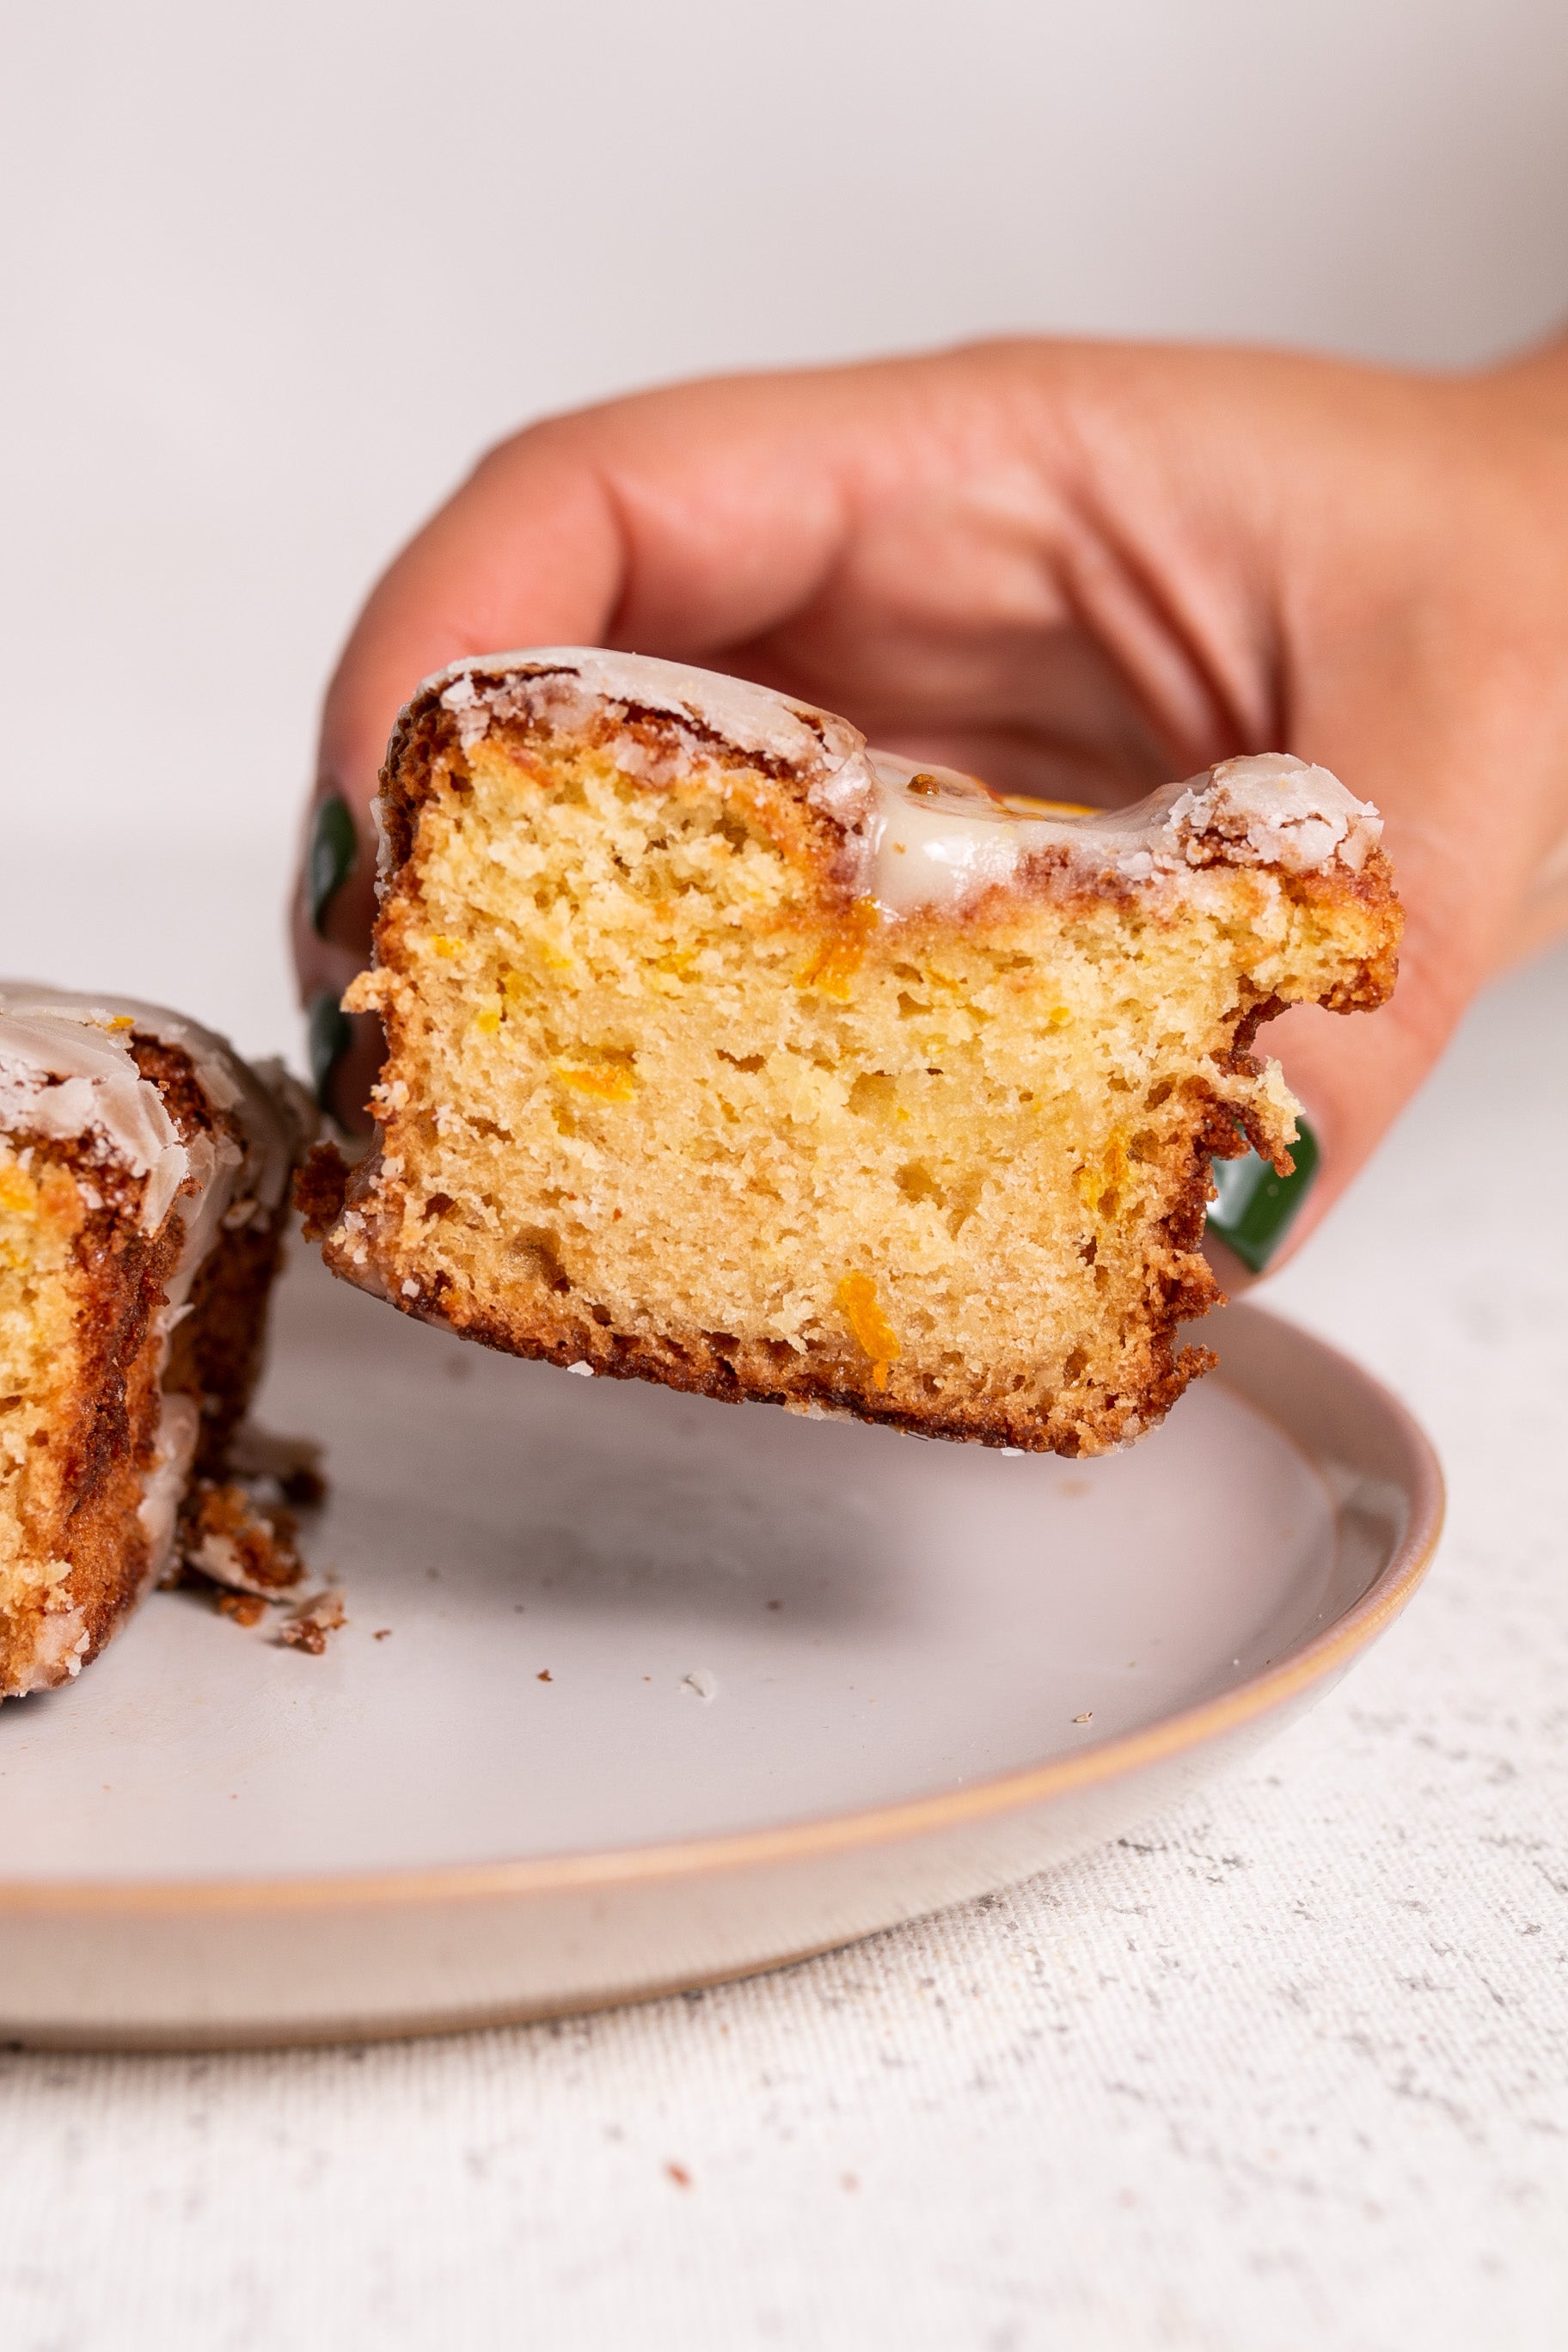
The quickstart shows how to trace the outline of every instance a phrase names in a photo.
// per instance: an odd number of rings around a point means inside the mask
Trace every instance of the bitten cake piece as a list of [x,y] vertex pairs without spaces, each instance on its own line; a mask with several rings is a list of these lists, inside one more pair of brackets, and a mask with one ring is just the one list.
[[252,1071],[205,1029],[160,1008],[0,983],[0,1697],[64,1683],[92,1657],[168,1563],[188,1482],[219,1476],[258,1370],[265,1312],[287,1213],[289,1174],[307,1133],[304,1098],[276,1066]]
[[1376,815],[1323,771],[1284,757],[1237,759],[1112,814],[997,797],[972,778],[874,752],[846,721],[759,688],[652,660],[558,648],[465,662],[426,684],[399,722],[382,781],[383,877],[375,963],[344,1001],[384,1018],[389,1054],[374,1099],[380,1148],[353,1173],[325,1243],[331,1267],[412,1313],[520,1354],[711,1394],[837,1409],[924,1433],[1068,1454],[1100,1452],[1146,1429],[1212,1359],[1174,1334],[1218,1296],[1199,1250],[1212,1160],[1254,1146],[1287,1171],[1296,1109],[1277,1069],[1248,1054],[1257,1025],[1292,1001],[1373,1007],[1392,987],[1399,919]]

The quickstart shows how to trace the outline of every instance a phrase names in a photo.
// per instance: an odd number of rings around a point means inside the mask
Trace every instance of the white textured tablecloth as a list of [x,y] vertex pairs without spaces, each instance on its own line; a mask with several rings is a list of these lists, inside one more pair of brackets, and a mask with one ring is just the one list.
[[1568,959],[1557,958],[1494,993],[1348,1205],[1272,1296],[1387,1376],[1434,1431],[1451,1478],[1451,1523],[1436,1570],[1406,1618],[1323,1706],[1249,1768],[1070,1872],[771,1978],[584,2021],[367,2050],[188,2058],[0,2056],[0,2342],[7,2352],[237,2352],[441,2346],[947,2347],[1125,2352],[1547,2352],[1568,2343],[1568,1605],[1563,1478],[1568,1457],[1568,1264],[1561,1202],[1568,1168]]

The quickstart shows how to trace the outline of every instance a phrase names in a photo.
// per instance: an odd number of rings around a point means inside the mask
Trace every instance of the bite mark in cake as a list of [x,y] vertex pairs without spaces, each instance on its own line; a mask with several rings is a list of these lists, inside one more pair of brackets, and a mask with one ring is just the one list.
[[913,1431],[1034,1449],[1098,1452],[1149,1427],[1211,1358],[1175,1335],[1218,1295],[1199,1250],[1212,1160],[1253,1146],[1287,1169],[1296,1109],[1278,1069],[1249,1052],[1258,1025],[1289,1002],[1373,1007],[1392,987],[1399,919],[1376,814],[1324,771],[1282,756],[1231,761],[1120,812],[1071,811],[992,793],[973,778],[871,751],[847,721],[759,688],[656,661],[566,647],[463,663],[426,684],[400,721],[384,773],[377,961],[346,1002],[382,1013],[390,1051],[375,1098],[379,1147],[328,1206],[327,1263],[408,1311],[519,1353],[721,1395],[845,1410]]

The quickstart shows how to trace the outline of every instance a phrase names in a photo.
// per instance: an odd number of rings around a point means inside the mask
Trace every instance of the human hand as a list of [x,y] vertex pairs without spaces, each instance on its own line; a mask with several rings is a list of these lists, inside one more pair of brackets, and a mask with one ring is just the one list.
[[[1270,353],[1018,341],[844,370],[705,381],[552,419],[500,446],[392,565],[359,618],[326,699],[316,810],[342,795],[354,832],[316,829],[315,887],[302,886],[294,931],[303,992],[328,1008],[366,959],[374,905],[369,805],[392,720],[420,678],[457,656],[539,644],[606,644],[745,675],[847,716],[881,747],[972,771],[1000,789],[1113,805],[1230,755],[1280,748],[1325,765],[1381,810],[1407,919],[1397,995],[1370,1022],[1295,1007],[1265,1033],[1321,1139],[1321,1175],[1290,1237],[1298,1244],[1374,1148],[1486,977],[1568,923],[1568,346],[1473,377],[1423,377]],[[363,1019],[331,1084],[340,1116],[363,1105],[380,1048],[374,1022]]]

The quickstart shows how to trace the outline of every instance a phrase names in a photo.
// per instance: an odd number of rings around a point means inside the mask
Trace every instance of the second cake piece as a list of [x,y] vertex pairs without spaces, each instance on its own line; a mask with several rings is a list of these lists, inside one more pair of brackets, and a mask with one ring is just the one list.
[[764,689],[654,660],[550,648],[460,665],[427,684],[400,722],[382,782],[385,865],[374,970],[346,1000],[384,1018],[390,1052],[375,1099],[381,1147],[353,1175],[325,1245],[333,1270],[410,1311],[517,1353],[723,1396],[837,1408],[927,1433],[1066,1453],[1103,1451],[1155,1422],[1209,1358],[1174,1335],[1218,1295],[1199,1250],[1212,1157],[1253,1146],[1287,1169],[1296,1112],[1277,1069],[1248,1055],[1257,1024],[1292,1001],[1370,1008],[1392,987],[1399,919],[1375,815],[1325,772],[1286,758],[1237,760],[1121,813],[1074,814],[992,794],[972,779],[872,752],[848,723]]
[[87,997],[22,982],[0,982],[0,1699],[74,1679],[182,1550],[233,1547],[222,1523],[197,1525],[201,1508],[235,1517],[243,1498],[226,1486],[232,1444],[260,1370],[268,1304],[289,1209],[289,1180],[310,1123],[303,1097],[276,1065],[252,1069],[218,1037],[178,1013],[133,1001]]

